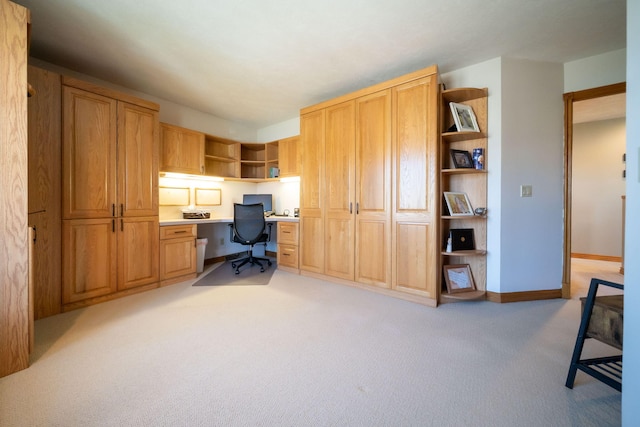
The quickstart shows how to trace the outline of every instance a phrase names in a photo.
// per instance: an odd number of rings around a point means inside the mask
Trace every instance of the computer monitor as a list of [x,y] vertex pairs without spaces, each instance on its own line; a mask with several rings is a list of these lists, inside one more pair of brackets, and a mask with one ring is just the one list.
[[262,203],[264,208],[264,212],[273,212],[272,205],[272,194],[243,194],[243,204],[253,204]]

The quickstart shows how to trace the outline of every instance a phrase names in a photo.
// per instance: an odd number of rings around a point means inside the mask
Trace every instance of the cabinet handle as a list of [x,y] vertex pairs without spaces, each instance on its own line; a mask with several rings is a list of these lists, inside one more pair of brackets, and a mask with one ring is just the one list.
[[115,217],[115,204],[112,204],[112,216]]
[[112,232],[116,233],[115,232],[115,219],[113,219],[112,222]]
[[123,225],[123,221],[121,218],[121,231],[124,231]]
[[123,212],[124,206],[121,202],[120,207],[120,216],[123,216]]
[[179,230],[181,231],[175,231],[172,233],[177,234],[185,233],[188,231],[184,230]]
[[352,214],[353,212],[353,208],[352,210],[353,204],[351,201],[349,204],[349,213]]
[[359,214],[359,202],[356,202],[356,214]]

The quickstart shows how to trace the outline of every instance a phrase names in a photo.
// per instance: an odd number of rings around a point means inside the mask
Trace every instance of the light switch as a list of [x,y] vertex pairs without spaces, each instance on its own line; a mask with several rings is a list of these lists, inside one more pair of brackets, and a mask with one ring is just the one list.
[[520,197],[532,197],[532,185],[521,185],[520,188]]

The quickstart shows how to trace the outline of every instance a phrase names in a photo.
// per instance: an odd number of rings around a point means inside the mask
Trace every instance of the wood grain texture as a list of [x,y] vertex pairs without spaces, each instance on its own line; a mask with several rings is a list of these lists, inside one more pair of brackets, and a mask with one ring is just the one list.
[[119,291],[158,282],[159,278],[159,225],[158,216],[147,217],[119,218],[118,245],[118,283],[117,287]]
[[325,119],[326,115],[324,109],[301,116],[301,171],[300,194],[300,238],[299,255],[300,269],[318,273],[324,273],[324,227],[323,208],[325,187],[324,182],[325,146]]
[[120,207],[119,215],[125,217],[158,215],[159,131],[158,112],[150,109],[119,101],[118,106],[118,168],[118,203]]
[[164,172],[172,172],[199,175],[204,173],[204,153],[205,135],[202,133],[172,125],[160,123],[160,170]]
[[37,93],[28,100],[29,134],[29,225],[36,227],[36,239],[34,247],[34,314],[36,320],[60,313],[62,300],[61,293],[61,242],[62,138],[61,75],[32,66],[28,66],[28,80]]
[[393,249],[392,255],[393,261],[392,288],[398,290],[419,295],[437,302],[437,291],[439,284],[438,266],[440,242],[437,217],[439,213],[438,156],[439,151],[438,106],[438,94],[437,75],[433,74],[399,86],[393,89],[393,111],[394,123],[393,142],[394,174],[395,179],[392,215]]
[[114,211],[116,203],[116,162],[117,116],[116,100],[71,87],[63,87],[63,207],[62,214],[64,219],[85,218],[102,218],[115,216]]
[[30,15],[27,9],[6,0],[0,0],[0,74],[3,80],[0,86],[0,189],[0,272],[0,377],[29,367],[30,328],[33,320],[29,315],[29,243],[27,185],[28,170],[27,77],[27,23]]

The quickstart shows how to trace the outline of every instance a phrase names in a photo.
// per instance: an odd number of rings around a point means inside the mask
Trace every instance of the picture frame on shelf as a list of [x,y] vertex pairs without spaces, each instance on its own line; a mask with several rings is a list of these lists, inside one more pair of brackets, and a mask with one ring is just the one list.
[[476,288],[471,271],[470,264],[457,264],[455,265],[443,265],[443,273],[446,285],[447,291],[449,294],[465,292],[471,292],[476,290]]
[[478,132],[480,131],[475,115],[471,106],[465,104],[450,102],[449,104],[457,130],[460,132],[465,131],[474,132]]
[[463,192],[444,192],[443,194],[446,206],[448,212],[444,213],[450,216],[474,216],[474,211],[471,204],[467,194]]
[[464,150],[450,149],[450,152],[453,162],[455,168],[461,168],[474,169],[474,163],[470,152]]

